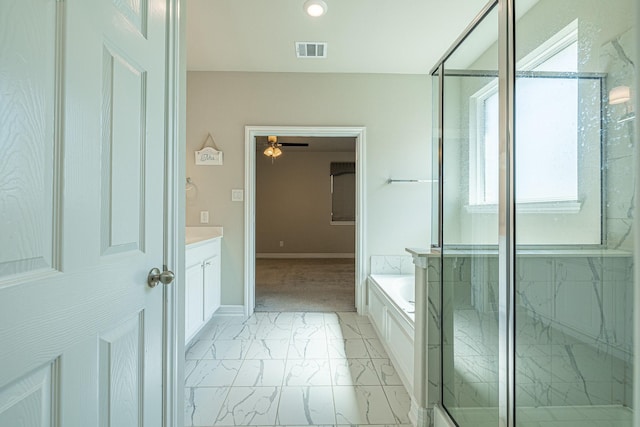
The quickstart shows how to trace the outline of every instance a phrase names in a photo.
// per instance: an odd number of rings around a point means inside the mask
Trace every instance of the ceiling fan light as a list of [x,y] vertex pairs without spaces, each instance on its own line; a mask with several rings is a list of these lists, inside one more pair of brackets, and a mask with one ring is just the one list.
[[276,147],[273,150],[272,156],[275,158],[280,157],[278,156],[282,155],[282,150],[280,148]]
[[270,157],[274,155],[274,148],[271,146],[270,146],[266,148],[263,153],[265,155]]
[[304,4],[303,9],[309,16],[314,17],[319,17],[325,14],[327,10],[327,5],[325,1],[321,0],[307,0]]

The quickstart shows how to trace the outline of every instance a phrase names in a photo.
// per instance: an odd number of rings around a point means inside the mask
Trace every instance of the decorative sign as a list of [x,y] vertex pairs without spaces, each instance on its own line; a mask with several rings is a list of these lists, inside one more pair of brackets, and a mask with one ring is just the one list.
[[219,151],[212,147],[205,147],[201,150],[195,152],[195,161],[196,165],[223,165],[223,152]]
[[215,143],[211,134],[208,134],[202,149],[198,151],[195,151],[195,161],[196,165],[223,165],[223,152],[219,150]]

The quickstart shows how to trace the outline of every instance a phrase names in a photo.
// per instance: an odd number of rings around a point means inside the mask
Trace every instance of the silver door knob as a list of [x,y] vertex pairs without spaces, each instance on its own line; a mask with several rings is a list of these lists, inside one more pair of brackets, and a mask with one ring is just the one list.
[[153,268],[149,273],[147,282],[149,287],[153,288],[156,287],[159,283],[163,283],[165,285],[169,284],[174,280],[175,276],[173,272],[168,270],[161,271],[157,268]]

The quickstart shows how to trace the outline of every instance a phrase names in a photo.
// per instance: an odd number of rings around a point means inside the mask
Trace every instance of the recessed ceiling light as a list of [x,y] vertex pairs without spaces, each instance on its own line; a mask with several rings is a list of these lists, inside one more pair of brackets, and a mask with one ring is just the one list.
[[304,4],[303,9],[309,16],[314,17],[319,17],[325,14],[327,10],[327,5],[325,1],[321,0],[307,0]]

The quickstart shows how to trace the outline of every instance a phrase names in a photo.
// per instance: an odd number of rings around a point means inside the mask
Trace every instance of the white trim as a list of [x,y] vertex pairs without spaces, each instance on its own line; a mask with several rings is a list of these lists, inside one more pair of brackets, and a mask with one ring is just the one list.
[[165,97],[166,101],[165,154],[165,183],[164,208],[165,212],[163,265],[174,272],[176,277],[173,283],[163,288],[164,305],[163,314],[163,376],[162,380],[163,396],[163,427],[177,427],[183,425],[184,411],[184,386],[185,337],[184,284],[185,193],[186,137],[185,125],[186,121],[186,23],[185,2],[181,0],[169,0],[167,4],[166,37],[166,73]]
[[356,222],[354,221],[330,221],[330,225],[335,226],[352,226],[356,224]]
[[354,259],[357,255],[354,253],[256,253],[256,258],[259,259]]
[[[527,214],[531,213],[540,214],[555,214],[559,213],[576,214],[580,213],[583,203],[582,201],[546,201],[542,202],[525,202],[516,204],[516,212],[519,214]],[[498,204],[473,204],[471,205],[465,205],[465,208],[468,213],[476,213],[481,214],[485,213],[490,214],[498,214]]]
[[213,317],[243,317],[245,314],[245,307],[242,305],[221,305],[215,313]]
[[245,316],[249,316],[254,312],[255,306],[255,169],[256,161],[255,138],[259,136],[267,136],[271,135],[286,136],[345,137],[356,137],[356,143],[356,275],[355,291],[356,297],[356,308],[360,314],[366,314],[366,241],[365,231],[366,223],[366,127],[299,127],[277,126],[245,126],[245,187],[244,234],[244,302]]

